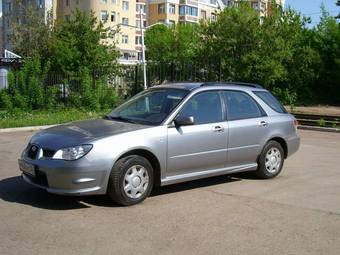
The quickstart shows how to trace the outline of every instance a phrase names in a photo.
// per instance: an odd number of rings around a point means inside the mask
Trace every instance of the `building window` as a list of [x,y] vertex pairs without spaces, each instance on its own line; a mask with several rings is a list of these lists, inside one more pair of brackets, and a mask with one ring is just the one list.
[[166,4],[158,4],[158,14],[162,14],[165,13],[165,8],[166,10],[165,5]]
[[12,12],[12,3],[10,2],[6,2],[6,7],[8,14],[11,14]]
[[79,0],[76,0],[76,4],[79,5]]
[[125,1],[123,1],[122,4],[122,9],[127,11],[128,9],[129,11],[129,2]]
[[103,4],[107,4],[107,0],[101,0],[102,5]]
[[142,60],[142,52],[138,52],[137,54],[139,54],[137,56],[138,60]]
[[128,44],[128,35],[123,35],[122,38],[122,43],[124,44]]
[[192,16],[198,16],[198,8],[189,6],[180,6],[180,15],[184,15],[186,14]]
[[65,21],[69,21],[70,19],[70,15],[65,15],[64,17]]
[[212,13],[211,16],[211,21],[215,22],[217,18],[216,19],[216,14]]
[[146,12],[146,6],[144,5],[139,4],[141,3],[137,3],[136,6],[136,12],[139,13],[140,13],[140,9],[144,15]]
[[103,22],[107,21],[108,17],[108,15],[107,11],[101,11],[101,15],[100,18],[101,16],[101,21],[105,21]]
[[169,13],[174,14],[175,14],[175,10],[176,8],[175,4],[169,4]]
[[135,44],[137,45],[141,45],[142,43],[142,37],[140,36],[136,36],[135,39]]
[[69,0],[65,0],[65,5],[68,6],[70,5],[70,1]]
[[122,24],[124,25],[128,25],[129,23],[128,18],[123,17],[122,20]]
[[169,25],[172,27],[176,26],[175,25],[175,20],[169,20]]
[[116,0],[111,0],[112,5],[113,4],[116,4],[117,3]]
[[113,12],[111,12],[111,22],[115,22],[116,20],[116,14],[113,10]]
[[202,19],[206,19],[206,11],[205,10],[201,10],[201,16],[200,14],[201,18]]

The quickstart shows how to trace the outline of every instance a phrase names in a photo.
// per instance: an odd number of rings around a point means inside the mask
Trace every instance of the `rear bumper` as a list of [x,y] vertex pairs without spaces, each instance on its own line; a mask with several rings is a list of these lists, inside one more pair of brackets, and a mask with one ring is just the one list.
[[288,150],[287,157],[288,157],[295,153],[296,152],[297,152],[300,146],[300,137],[296,135],[296,136],[291,137],[286,140],[287,144],[287,152]]
[[51,193],[63,195],[90,195],[105,194],[106,192],[110,170],[101,164],[96,165],[92,163],[90,164],[84,160],[83,162],[67,162],[59,160],[39,160],[29,161],[25,160],[26,162],[35,166],[35,176],[32,176],[23,172],[22,176],[25,181],[30,184],[43,189]]

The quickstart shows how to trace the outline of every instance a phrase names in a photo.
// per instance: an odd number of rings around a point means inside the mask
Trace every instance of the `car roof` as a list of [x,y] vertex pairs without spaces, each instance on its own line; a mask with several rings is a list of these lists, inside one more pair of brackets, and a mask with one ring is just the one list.
[[208,88],[215,87],[219,88],[223,87],[224,88],[228,87],[230,89],[236,89],[247,90],[251,89],[252,90],[257,89],[264,90],[264,88],[260,85],[251,83],[239,82],[179,82],[175,83],[167,83],[155,86],[152,88],[172,88],[189,90],[190,91],[195,90],[201,88]]

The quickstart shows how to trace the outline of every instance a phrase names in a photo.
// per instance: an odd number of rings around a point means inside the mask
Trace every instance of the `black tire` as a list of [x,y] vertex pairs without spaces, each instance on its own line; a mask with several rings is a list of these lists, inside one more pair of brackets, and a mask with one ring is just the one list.
[[[268,179],[276,177],[281,172],[284,162],[284,151],[281,145],[277,142],[272,140],[267,143],[263,149],[261,155],[259,156],[258,163],[258,167],[255,173],[260,178],[264,179]],[[266,162],[267,162],[266,158],[267,154],[270,150],[275,151],[276,148],[279,151],[280,155],[281,161],[280,165],[271,171],[269,170],[270,166],[269,165],[267,169]]]
[[[107,192],[111,199],[118,204],[126,206],[137,204],[141,202],[149,196],[153,187],[154,180],[153,179],[153,170],[152,166],[148,160],[143,157],[136,155],[132,155],[121,159],[116,162],[112,168],[108,184],[108,188]],[[125,176],[129,170],[135,166],[139,166],[143,167],[146,171],[148,176],[148,184],[144,192],[137,198],[133,198],[129,197],[124,190],[124,186],[126,183]]]

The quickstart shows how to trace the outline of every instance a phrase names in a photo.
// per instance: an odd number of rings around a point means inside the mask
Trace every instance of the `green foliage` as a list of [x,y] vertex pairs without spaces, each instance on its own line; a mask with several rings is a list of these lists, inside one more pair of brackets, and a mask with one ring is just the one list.
[[318,126],[323,127],[325,127],[326,123],[324,119],[322,118],[317,121]]
[[0,111],[0,128],[6,128],[27,126],[46,125],[59,124],[78,120],[98,118],[111,111],[111,109],[105,109],[98,111],[94,111],[82,110],[71,108],[66,109],[64,108],[56,108],[52,110],[43,110],[23,111],[18,109],[11,111]]
[[198,40],[198,26],[186,24],[182,24],[175,26],[170,27],[162,24],[160,24],[152,27],[146,31],[145,36],[145,42],[147,49],[147,58],[150,60],[162,62],[183,62],[192,60],[195,56],[197,52],[196,51]]
[[321,63],[318,67],[319,76],[314,83],[313,89],[318,100],[324,103],[339,104],[340,102],[340,26],[338,22],[332,17],[322,8],[323,13],[321,20],[317,27],[313,30],[314,34],[314,38],[313,47],[320,53]]
[[[77,107],[97,111],[106,107],[113,106],[118,102],[118,98],[110,82],[119,71],[120,66],[117,61],[119,54],[114,45],[107,45],[104,41],[109,32],[97,18],[91,13],[83,12],[76,10],[72,15],[70,20],[56,22],[53,27],[50,20],[46,25],[39,11],[28,8],[22,13],[26,21],[22,26],[18,24],[14,26],[12,40],[15,51],[26,58],[21,69],[8,72],[8,80],[9,88],[0,93],[0,109],[6,109],[13,112],[19,109],[29,111],[39,109],[52,109],[64,104],[70,107]],[[66,78],[63,82],[55,81],[55,84],[47,83],[47,77],[52,74],[57,74]],[[62,86],[67,87],[67,95],[62,95]]]
[[53,24],[53,20],[51,15],[47,15],[47,19],[45,20],[43,12],[32,7],[25,7],[21,15],[20,20],[18,19],[14,21],[12,32],[10,38],[13,49],[16,53],[24,57],[36,57],[44,59],[49,56],[52,43],[51,28]]
[[108,45],[104,43],[101,43],[101,39],[105,39],[109,35],[109,30],[105,28],[102,23],[98,21],[93,12],[90,13],[82,12],[77,9],[68,21],[62,21],[56,24],[53,31],[53,39],[54,43],[52,49],[53,55],[52,62],[53,70],[67,74],[73,74],[78,73],[81,69],[86,68],[91,72],[100,68],[106,74],[112,74],[118,71],[117,59],[119,55],[115,48],[115,45]]
[[[180,77],[191,78],[191,73],[196,71],[194,79],[202,80],[199,74],[204,74],[203,80],[211,80],[240,81],[258,83],[275,92],[285,103],[291,105],[316,103],[321,102],[333,104],[340,104],[340,24],[325,12],[319,25],[314,29],[307,28],[311,18],[305,17],[290,8],[283,11],[280,5],[272,5],[270,15],[261,20],[256,12],[249,3],[241,3],[237,6],[226,8],[219,12],[216,22],[205,21],[196,26],[178,24],[175,28],[162,25],[155,26],[146,32],[147,59],[154,61],[175,63],[175,70],[180,69]],[[187,63],[191,63],[191,70],[185,70],[177,63]]]

